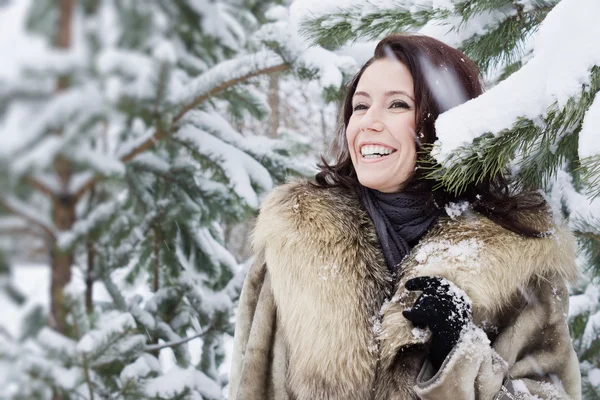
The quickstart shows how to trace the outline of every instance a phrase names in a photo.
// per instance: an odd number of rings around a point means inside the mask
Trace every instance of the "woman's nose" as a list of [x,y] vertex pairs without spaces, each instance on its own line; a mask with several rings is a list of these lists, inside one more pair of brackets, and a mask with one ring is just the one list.
[[364,115],[360,122],[360,129],[364,131],[370,130],[378,132],[383,130],[384,126],[380,116],[378,112],[374,107],[370,107],[368,111]]

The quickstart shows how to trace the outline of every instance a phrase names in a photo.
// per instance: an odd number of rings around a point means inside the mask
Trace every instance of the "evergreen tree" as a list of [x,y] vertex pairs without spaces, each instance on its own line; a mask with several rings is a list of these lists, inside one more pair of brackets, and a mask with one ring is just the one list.
[[[18,79],[0,83],[0,116],[10,150],[2,161],[9,175],[0,198],[0,209],[23,220],[30,234],[42,239],[51,254],[52,287],[48,326],[39,323],[44,314],[38,309],[26,317],[18,340],[0,335],[0,363],[11,365],[2,394],[11,399],[125,398],[130,399],[219,399],[228,380],[218,373],[224,357],[223,335],[232,333],[231,316],[246,271],[224,246],[223,225],[255,214],[262,194],[287,176],[308,171],[289,155],[294,143],[239,132],[230,121],[265,117],[270,111],[264,95],[258,89],[253,78],[275,72],[293,72],[309,78],[322,78],[324,93],[336,93],[352,63],[323,49],[307,50],[307,46],[286,41],[292,33],[285,6],[275,7],[265,26],[257,17],[274,2],[245,0],[209,1],[45,0],[30,2],[28,31],[47,39],[38,60],[23,67]],[[158,360],[160,351],[171,348],[176,364],[165,373]],[[191,353],[190,341],[201,342],[199,354]]]
[[[321,2],[303,14],[303,31],[317,43],[329,49],[335,49],[358,40],[374,40],[394,32],[417,31],[437,38],[460,49],[477,63],[483,73],[488,91],[477,99],[443,113],[435,124],[439,140],[433,151],[441,166],[430,174],[451,192],[460,193],[467,185],[499,172],[510,175],[519,186],[544,187],[556,212],[564,218],[578,240],[581,255],[578,259],[583,277],[579,285],[573,289],[570,311],[571,332],[581,363],[584,396],[589,399],[600,399],[600,201],[600,97],[600,49],[596,41],[600,34],[596,16],[600,14],[600,3],[596,0],[454,0],[440,2],[375,0],[367,2],[350,0]],[[447,110],[461,101],[460,93],[454,89],[452,75],[444,66],[430,65],[424,60],[428,71],[427,77],[439,103]]]

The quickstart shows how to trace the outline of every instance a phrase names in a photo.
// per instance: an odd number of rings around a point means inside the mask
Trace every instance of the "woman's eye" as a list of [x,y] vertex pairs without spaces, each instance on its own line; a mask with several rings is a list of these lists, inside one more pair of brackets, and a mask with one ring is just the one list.
[[390,106],[390,108],[397,108],[410,109],[410,107],[406,102],[402,101],[394,101]]
[[366,105],[362,104],[358,104],[353,107],[353,111],[363,110],[367,108]]

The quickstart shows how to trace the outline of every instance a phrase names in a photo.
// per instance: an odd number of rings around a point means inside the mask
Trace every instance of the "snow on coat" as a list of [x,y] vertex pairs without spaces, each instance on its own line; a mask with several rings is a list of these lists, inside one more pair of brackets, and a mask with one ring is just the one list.
[[[480,215],[470,212],[440,220],[410,253],[400,267],[400,276],[393,279],[386,265],[373,224],[354,194],[344,189],[318,189],[303,181],[295,181],[275,189],[263,204],[253,238],[256,260],[244,284],[237,316],[229,400],[322,400],[492,399],[581,399],[579,364],[572,346],[566,319],[568,296],[566,283],[577,278],[574,241],[569,233],[554,227],[553,234],[543,238],[526,238],[508,231]],[[453,282],[470,297],[473,307],[474,325],[465,332],[438,372],[433,371],[426,358],[428,331],[414,328],[401,312],[412,305],[417,294],[405,290],[404,283],[413,276],[441,276]],[[539,217],[528,216],[536,226],[547,226],[548,222]]]

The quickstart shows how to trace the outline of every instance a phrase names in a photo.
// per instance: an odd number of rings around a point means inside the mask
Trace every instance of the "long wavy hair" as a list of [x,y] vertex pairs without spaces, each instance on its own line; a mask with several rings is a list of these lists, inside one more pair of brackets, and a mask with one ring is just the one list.
[[510,231],[526,236],[536,237],[544,234],[548,227],[534,222],[540,218],[528,218],[534,214],[542,213],[549,214],[549,209],[542,195],[532,188],[523,188],[505,178],[502,173],[483,179],[479,184],[473,184],[457,195],[448,192],[428,176],[432,168],[439,167],[429,152],[436,139],[435,122],[438,116],[448,108],[448,104],[442,104],[434,95],[427,81],[426,68],[439,67],[452,77],[462,92],[461,96],[454,97],[452,107],[483,94],[480,71],[475,63],[458,50],[430,37],[421,35],[393,34],[381,40],[376,47],[373,57],[369,59],[347,85],[345,98],[342,105],[339,127],[334,143],[335,161],[330,164],[322,157],[314,184],[318,187],[344,187],[357,193],[360,185],[350,155],[346,138],[346,129],[353,111],[352,106],[352,99],[359,81],[364,72],[373,62],[390,57],[394,57],[408,68],[413,78],[415,99],[415,114],[417,159],[415,171],[406,183],[403,190],[407,191],[431,193],[430,200],[432,206],[441,206],[451,202],[467,200],[475,211],[479,212]]

